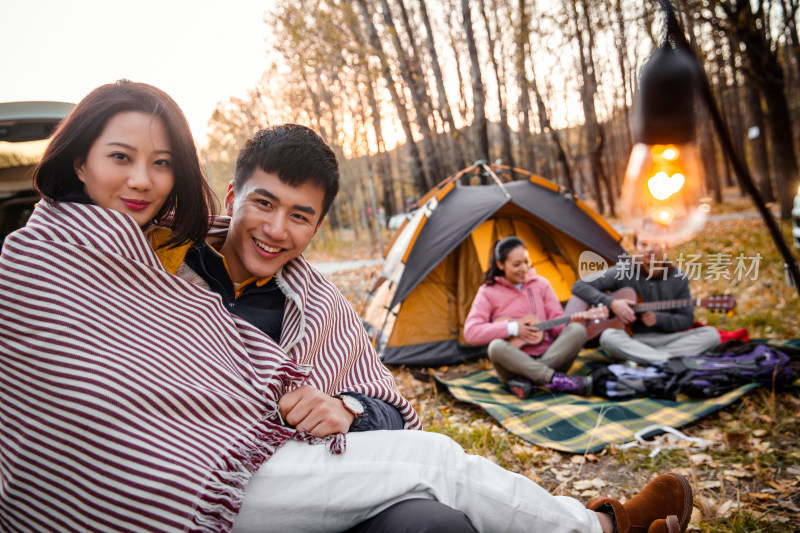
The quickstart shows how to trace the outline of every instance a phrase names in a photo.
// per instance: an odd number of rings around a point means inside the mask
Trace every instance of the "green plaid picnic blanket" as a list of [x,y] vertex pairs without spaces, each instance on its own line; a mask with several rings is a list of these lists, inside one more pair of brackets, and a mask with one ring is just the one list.
[[[447,380],[437,377],[457,399],[479,405],[501,424],[508,431],[533,444],[569,453],[591,453],[599,451],[612,443],[622,443],[634,440],[634,434],[651,425],[657,424],[677,428],[691,423],[732,403],[757,386],[753,384],[744,385],[721,396],[702,400],[676,401],[646,398],[618,401],[597,397],[586,398],[572,395],[543,392],[524,400],[519,399],[505,389],[492,371],[480,371],[463,377]],[[569,373],[588,374],[595,365],[610,362],[600,350],[582,353]],[[769,340],[770,344],[800,347],[800,338],[787,341]]]

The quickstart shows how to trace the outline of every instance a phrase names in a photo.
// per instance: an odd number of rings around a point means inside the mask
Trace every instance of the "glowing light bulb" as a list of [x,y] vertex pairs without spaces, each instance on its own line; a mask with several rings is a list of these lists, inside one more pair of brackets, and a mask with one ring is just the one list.
[[648,188],[653,197],[659,200],[665,200],[674,194],[678,193],[685,183],[685,179],[683,175],[679,173],[674,174],[670,176],[665,171],[661,171],[648,179]]
[[642,239],[670,245],[690,239],[705,223],[710,206],[710,199],[705,192],[702,166],[697,149],[691,143],[679,145],[650,145],[639,143],[632,150],[622,189],[621,210],[625,223]]
[[[676,147],[668,146],[663,148],[660,152],[660,156],[665,160],[669,161],[673,161],[677,159],[680,154]],[[656,148],[656,153],[659,153],[657,149],[661,145],[656,145],[655,150]]]

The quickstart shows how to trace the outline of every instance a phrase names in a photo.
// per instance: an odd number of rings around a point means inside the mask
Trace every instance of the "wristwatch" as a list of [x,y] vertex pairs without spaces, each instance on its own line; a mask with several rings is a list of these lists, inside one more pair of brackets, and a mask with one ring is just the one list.
[[362,418],[364,414],[365,410],[364,406],[359,400],[352,396],[345,394],[340,394],[335,397],[338,398],[343,402],[345,409],[346,409],[355,416],[355,419],[358,420]]

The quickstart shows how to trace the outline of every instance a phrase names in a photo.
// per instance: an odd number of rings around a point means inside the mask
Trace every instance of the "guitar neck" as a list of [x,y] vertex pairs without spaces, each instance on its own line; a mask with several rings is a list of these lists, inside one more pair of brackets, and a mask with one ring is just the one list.
[[673,300],[654,302],[638,303],[634,305],[634,311],[638,313],[639,312],[653,311],[667,309],[673,309],[687,307],[696,307],[702,305],[700,298],[694,299],[690,298],[688,299],[683,299]]
[[572,320],[570,315],[566,315],[558,318],[534,324],[535,327],[541,331],[549,330],[560,325],[568,323]]

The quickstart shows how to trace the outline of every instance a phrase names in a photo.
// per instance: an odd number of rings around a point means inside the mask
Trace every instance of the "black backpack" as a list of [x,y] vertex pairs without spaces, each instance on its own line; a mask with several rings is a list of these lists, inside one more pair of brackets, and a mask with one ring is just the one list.
[[625,365],[615,364],[599,367],[592,372],[594,394],[613,399],[626,399],[640,397],[664,398],[673,400],[680,394],[695,398],[716,397],[744,384],[751,383],[781,386],[792,382],[793,374],[789,353],[798,352],[793,348],[753,342],[730,341],[709,352],[696,356],[683,356],[670,359],[662,363],[631,368]]

